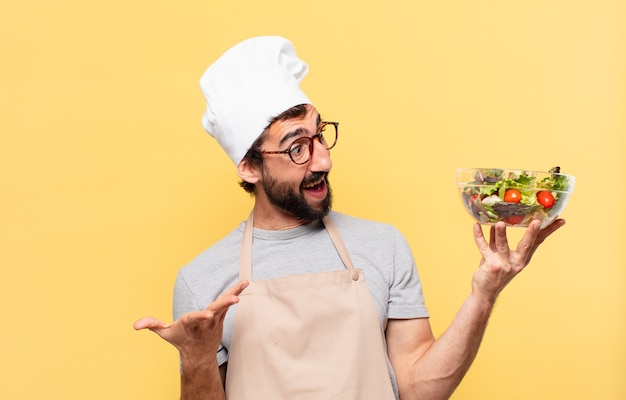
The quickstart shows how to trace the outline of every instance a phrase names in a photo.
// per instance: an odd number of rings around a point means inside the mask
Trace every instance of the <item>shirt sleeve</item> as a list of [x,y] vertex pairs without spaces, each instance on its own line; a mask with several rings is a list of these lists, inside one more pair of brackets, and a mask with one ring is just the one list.
[[395,245],[394,268],[394,274],[389,294],[389,301],[388,318],[395,319],[425,318],[429,317],[428,311],[425,305],[423,290],[413,255],[407,242],[403,235],[397,230],[395,230]]
[[200,308],[196,299],[186,282],[182,270],[178,274],[174,285],[173,306],[173,316],[174,320],[178,320],[185,313],[193,311],[199,311]]

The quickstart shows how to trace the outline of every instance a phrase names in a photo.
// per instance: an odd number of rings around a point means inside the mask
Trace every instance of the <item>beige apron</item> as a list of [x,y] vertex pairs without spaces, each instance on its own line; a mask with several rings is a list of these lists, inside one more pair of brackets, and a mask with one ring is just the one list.
[[366,285],[362,271],[355,269],[335,226],[328,218],[323,219],[325,226],[346,268],[342,270],[256,281],[251,281],[251,256],[253,224],[251,215],[245,226],[241,251],[240,278],[249,280],[250,284],[241,295],[236,312],[229,355],[226,383],[227,400],[327,400],[332,399],[353,400],[395,400],[387,365],[386,351],[373,300]]

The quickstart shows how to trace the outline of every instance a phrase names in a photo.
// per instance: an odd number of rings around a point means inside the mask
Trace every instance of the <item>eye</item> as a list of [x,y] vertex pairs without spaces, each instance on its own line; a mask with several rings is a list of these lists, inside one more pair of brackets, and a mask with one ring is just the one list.
[[292,157],[297,158],[301,156],[302,156],[303,152],[304,152],[303,145],[300,141],[295,141],[290,148],[290,153]]

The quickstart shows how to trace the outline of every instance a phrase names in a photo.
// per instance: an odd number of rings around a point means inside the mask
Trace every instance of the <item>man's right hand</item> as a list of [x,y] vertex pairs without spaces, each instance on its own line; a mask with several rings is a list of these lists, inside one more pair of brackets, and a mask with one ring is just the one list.
[[242,280],[222,294],[202,311],[189,312],[181,316],[178,320],[171,324],[167,324],[155,318],[149,317],[140,318],[134,325],[135,330],[149,329],[174,346],[179,350],[183,359],[188,358],[203,357],[209,354],[216,354],[222,338],[224,316],[228,308],[239,301],[239,295],[248,285],[248,281]]

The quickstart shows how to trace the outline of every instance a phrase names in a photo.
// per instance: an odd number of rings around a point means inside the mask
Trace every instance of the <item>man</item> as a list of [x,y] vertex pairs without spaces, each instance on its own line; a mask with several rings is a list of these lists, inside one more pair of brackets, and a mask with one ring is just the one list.
[[281,37],[262,37],[245,40],[228,51],[206,71],[200,82],[208,103],[202,124],[217,140],[236,165],[243,189],[254,194],[254,208],[247,221],[180,270],[175,287],[174,306],[175,322],[169,325],[153,318],[143,318],[135,323],[135,329],[151,329],[179,349],[181,362],[181,394],[183,399],[418,399],[446,399],[452,394],[475,358],[497,295],[527,264],[541,242],[565,223],[560,219],[541,231],[539,221],[532,222],[515,250],[509,249],[504,222],[492,227],[489,243],[484,238],[479,224],[474,227],[474,238],[482,258],[473,278],[471,292],[448,329],[438,340],[433,337],[412,253],[402,235],[391,226],[350,217],[333,211],[328,176],[332,166],[330,151],[337,139],[338,123],[325,121],[298,86],[309,67],[297,57],[291,43]]

